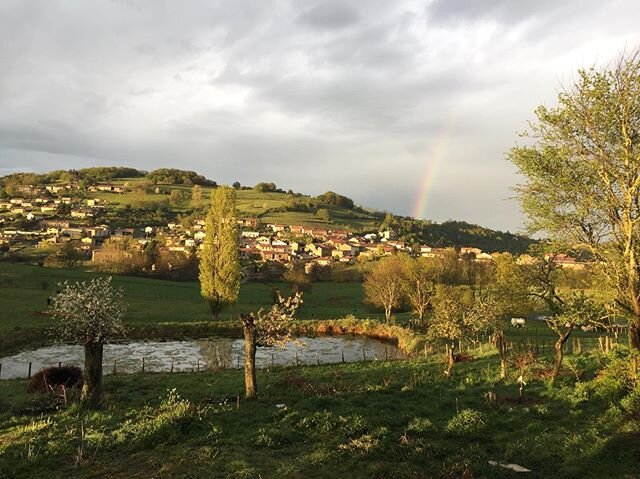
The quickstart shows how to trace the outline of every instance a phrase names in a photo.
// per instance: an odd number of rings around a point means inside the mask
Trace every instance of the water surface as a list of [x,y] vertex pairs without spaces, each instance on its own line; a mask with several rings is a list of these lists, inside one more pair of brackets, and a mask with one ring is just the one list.
[[[208,339],[177,341],[136,341],[118,344],[106,344],[104,348],[103,366],[105,374],[120,373],[132,373],[142,371],[143,363],[145,372],[191,371],[243,367],[244,355],[243,340],[230,338],[206,338]],[[287,365],[308,365],[369,360],[402,359],[405,355],[395,346],[375,339],[347,336],[299,337],[299,343],[293,342],[287,343],[283,349],[272,347],[258,347],[255,365],[259,368]],[[30,361],[32,364],[32,374],[44,367],[61,364],[83,366],[84,351],[83,346],[72,344],[58,344],[19,353],[0,359],[1,366],[0,379],[27,378]]]

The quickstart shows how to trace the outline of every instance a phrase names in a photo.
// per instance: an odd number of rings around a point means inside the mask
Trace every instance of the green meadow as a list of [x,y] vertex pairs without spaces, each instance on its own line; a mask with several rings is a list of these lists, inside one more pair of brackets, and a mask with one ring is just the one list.
[[[320,331],[316,324],[397,339],[401,347],[414,351],[413,359],[402,361],[373,361],[349,364],[277,368],[258,372],[259,398],[245,402],[242,370],[219,370],[195,373],[112,375],[104,377],[105,397],[100,410],[81,410],[70,391],[67,406],[59,396],[28,392],[28,380],[0,380],[0,478],[150,478],[284,478],[341,476],[357,478],[430,478],[512,477],[516,472],[488,463],[517,464],[531,470],[526,477],[636,477],[640,463],[640,395],[622,339],[619,346],[605,355],[594,348],[575,351],[569,346],[564,371],[556,388],[549,385],[552,334],[543,322],[529,321],[524,330],[508,329],[508,337],[514,348],[507,380],[498,381],[498,359],[493,348],[467,345],[468,361],[456,363],[451,380],[444,377],[441,353],[436,348],[423,356],[424,334],[381,324],[382,314],[363,304],[361,283],[314,283],[300,312],[299,332]],[[216,323],[211,320],[196,283],[171,282],[137,277],[114,276],[115,284],[122,287],[130,307],[126,319],[132,337],[178,338],[225,334],[240,335],[237,313],[269,306],[274,288],[287,289],[286,283],[247,283],[242,286],[239,303]],[[0,355],[52,341],[45,332],[52,322],[45,313],[48,299],[60,281],[86,280],[95,274],[79,269],[55,269],[23,264],[0,263]],[[519,369],[520,348],[546,344],[535,361]],[[517,378],[522,373],[527,385],[521,400]],[[407,324],[409,313],[396,314],[396,324]],[[586,345],[595,335],[576,332]],[[353,318],[336,323],[327,320],[349,315]]]
[[[444,380],[439,362],[422,360],[369,362],[344,365],[286,368],[258,372],[260,399],[253,401],[238,400],[244,390],[241,370],[223,370],[199,373],[106,376],[103,408],[88,413],[75,405],[49,413],[50,398],[27,393],[27,380],[0,381],[0,478],[70,477],[153,478],[285,478],[342,476],[351,478],[514,477],[513,471],[490,465],[489,461],[518,464],[533,471],[524,477],[584,478],[593,477],[637,477],[640,456],[639,391],[628,395],[619,367],[619,358],[584,356],[585,372],[578,384],[567,375],[557,389],[550,388],[533,372],[527,375],[528,384],[523,402],[518,401],[518,388],[513,376],[504,383],[497,383],[497,363],[492,355],[455,366],[453,380]],[[597,379],[592,375],[595,365],[609,364]],[[487,392],[494,392],[496,400],[487,400]]]

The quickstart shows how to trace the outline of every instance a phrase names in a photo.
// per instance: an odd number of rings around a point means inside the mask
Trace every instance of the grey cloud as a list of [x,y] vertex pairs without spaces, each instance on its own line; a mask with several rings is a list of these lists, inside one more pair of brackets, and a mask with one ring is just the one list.
[[560,79],[582,65],[608,58],[619,49],[640,41],[635,23],[640,7],[632,0],[620,0],[615,4],[625,15],[596,6],[595,0],[580,9],[577,0],[565,2],[435,0],[426,6],[422,0],[373,0],[306,3],[271,1],[99,2],[89,0],[76,4],[54,1],[35,3],[8,0],[0,3],[0,171],[87,166],[93,164],[122,164],[148,169],[169,165],[197,170],[221,182],[255,183],[267,179],[289,189],[316,194],[331,188],[353,197],[358,203],[410,215],[430,164],[436,164],[425,215],[435,220],[458,218],[512,230],[522,223],[517,204],[509,199],[509,187],[517,181],[504,156],[536,105],[553,100]]
[[428,5],[427,10],[432,21],[470,20],[474,21],[491,19],[502,22],[518,22],[555,16],[559,12],[573,13],[574,16],[583,9],[596,7],[603,2],[596,0],[568,0],[560,2],[556,0],[436,0]]
[[298,21],[303,24],[319,29],[341,29],[355,24],[359,18],[357,11],[353,8],[341,2],[332,2],[330,3],[321,3],[304,12],[298,17]]

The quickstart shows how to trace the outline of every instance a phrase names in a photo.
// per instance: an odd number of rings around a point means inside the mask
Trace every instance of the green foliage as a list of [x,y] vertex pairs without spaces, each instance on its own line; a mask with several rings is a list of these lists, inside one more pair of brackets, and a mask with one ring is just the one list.
[[162,168],[151,171],[144,177],[156,184],[179,184],[186,185],[217,186],[216,182],[208,179],[205,177],[193,171],[183,170],[171,168]]
[[260,182],[254,186],[254,190],[261,193],[269,192],[273,192],[277,191],[277,187],[275,183],[271,182]]
[[328,209],[324,208],[319,208],[316,212],[317,217],[324,221],[331,221],[331,215]]
[[627,396],[622,399],[620,403],[622,408],[626,414],[635,419],[640,421],[640,385],[634,388]]
[[328,191],[323,194],[318,196],[318,199],[332,206],[337,206],[343,208],[349,209],[353,209],[355,203],[349,197],[343,196],[331,191]]
[[463,409],[449,420],[445,428],[445,431],[450,434],[458,436],[473,436],[483,431],[487,426],[487,421],[486,417],[482,412],[472,409]]
[[399,255],[394,255],[380,260],[365,278],[365,281],[363,286],[366,300],[376,306],[384,308],[386,321],[390,320],[392,312],[401,305],[403,296],[405,265],[406,257]]
[[413,417],[406,427],[406,431],[410,433],[414,433],[419,434],[430,432],[434,430],[435,428],[431,420],[425,417]]
[[637,126],[640,121],[640,50],[636,49],[622,54],[604,69],[579,70],[575,83],[559,93],[556,107],[540,106],[535,112],[537,118],[527,136],[532,139],[527,146],[515,146],[507,157],[517,168],[526,181],[516,188],[522,207],[528,217],[529,232],[543,232],[559,242],[569,246],[578,245],[587,249],[599,266],[610,287],[615,290],[615,301],[620,312],[629,319],[632,344],[635,349],[640,349],[640,274],[637,267],[640,254],[640,231],[637,227],[640,215],[640,139]]
[[238,228],[234,202],[235,190],[227,187],[221,187],[212,191],[211,198],[211,207],[206,217],[205,226],[206,235],[200,255],[199,277],[202,295],[208,302],[215,319],[226,306],[237,302],[240,286],[240,276]]
[[186,206],[190,198],[189,192],[181,190],[173,189],[171,191],[169,200],[171,205],[179,207],[182,207]]

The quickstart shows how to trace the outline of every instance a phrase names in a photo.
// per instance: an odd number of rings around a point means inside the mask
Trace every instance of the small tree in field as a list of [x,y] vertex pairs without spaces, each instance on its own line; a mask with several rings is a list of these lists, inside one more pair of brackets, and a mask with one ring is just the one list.
[[235,197],[235,190],[227,187],[219,187],[211,191],[211,206],[205,221],[205,229],[206,235],[202,249],[200,253],[199,276],[201,287],[201,294],[208,302],[214,319],[218,319],[220,314],[225,307],[236,302],[239,294],[240,284],[240,270],[238,228],[234,203]]
[[384,308],[386,321],[389,321],[392,313],[395,308],[399,307],[402,301],[404,290],[404,269],[405,259],[400,256],[391,256],[380,260],[366,277],[364,283],[364,287],[365,299],[370,303],[376,306]]
[[507,374],[508,352],[504,332],[505,319],[511,316],[520,316],[530,312],[531,306],[527,279],[523,267],[517,264],[515,258],[509,253],[502,253],[494,256],[494,285],[492,291],[492,296],[498,307],[498,315],[490,326],[493,330],[492,341],[498,352],[500,359],[500,379],[505,379]]
[[531,294],[544,302],[550,314],[546,320],[548,326],[557,336],[555,344],[555,363],[551,379],[552,385],[558,379],[564,356],[564,347],[576,327],[597,324],[601,324],[607,314],[605,308],[593,299],[585,295],[584,291],[576,292],[562,293],[558,291],[556,284],[558,277],[562,272],[555,263],[552,254],[544,258],[540,258],[530,267],[529,272],[531,284]]
[[426,312],[431,303],[432,298],[435,293],[434,272],[432,265],[426,258],[420,258],[414,259],[408,258],[405,264],[404,279],[404,293],[412,309],[412,311],[422,323],[424,321]]
[[54,328],[60,338],[79,342],[84,345],[85,353],[85,360],[81,400],[93,407],[99,403],[102,393],[102,363],[104,343],[113,336],[121,335],[124,331],[122,320],[126,310],[126,306],[121,289],[112,287],[110,276],[106,278],[96,278],[89,281],[70,283],[66,282],[59,285],[61,292],[54,296],[49,313],[59,321]]
[[456,341],[473,338],[479,333],[486,330],[499,314],[500,309],[497,303],[489,297],[481,297],[473,299],[471,294],[457,287],[438,285],[433,299],[434,317],[430,325],[429,336],[435,339],[444,340],[447,350],[445,375],[450,378],[455,360]]
[[302,292],[297,292],[292,296],[284,298],[277,291],[277,301],[266,314],[262,308],[256,314],[250,313],[241,313],[240,317],[243,325],[245,356],[244,370],[245,374],[245,396],[249,399],[255,398],[257,394],[257,387],[255,361],[258,346],[282,346],[291,339],[289,324],[295,317],[296,313],[302,302]]

